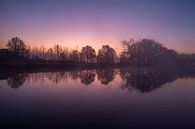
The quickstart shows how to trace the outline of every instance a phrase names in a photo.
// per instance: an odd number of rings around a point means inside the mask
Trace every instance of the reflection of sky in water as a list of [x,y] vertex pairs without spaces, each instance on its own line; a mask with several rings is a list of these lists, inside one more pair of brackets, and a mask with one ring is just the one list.
[[[116,102],[116,100],[137,101],[139,100],[144,101],[147,99],[156,100],[164,98],[164,97],[168,99],[165,100],[167,101],[171,100],[169,98],[174,99],[181,98],[178,100],[182,101],[183,97],[190,97],[195,98],[193,94],[195,89],[194,86],[195,82],[195,78],[188,78],[178,79],[172,82],[169,82],[154,90],[147,94],[142,94],[137,90],[133,88],[130,92],[126,89],[123,89],[121,86],[124,82],[119,74],[116,74],[113,80],[108,83],[108,85],[102,84],[100,80],[98,80],[98,76],[96,73],[93,81],[86,85],[81,83],[81,78],[78,77],[73,80],[69,72],[58,73],[60,72],[50,73],[29,73],[28,76],[23,85],[16,89],[10,88],[5,80],[1,80],[1,88],[0,92],[4,99],[6,98],[6,101],[10,100],[11,101],[15,100],[24,101],[28,98],[31,99],[36,99],[40,102],[40,98],[47,99],[44,101],[51,101],[53,100],[62,101],[62,99],[70,100],[70,101],[78,99],[84,101],[90,101],[94,99],[96,100],[95,103],[105,101],[106,98],[111,102]],[[61,75],[62,77],[57,76]]]
[[67,119],[76,121],[80,119],[94,121],[101,119],[114,121],[117,120],[135,120],[135,121],[149,117],[152,120],[160,121],[163,119],[167,119],[164,121],[172,120],[172,122],[184,121],[184,123],[190,120],[195,117],[195,102],[194,104],[195,97],[194,92],[195,94],[195,78],[180,78],[166,84],[150,92],[142,93],[137,90],[128,91],[127,89],[122,89],[120,85],[124,82],[118,72],[113,80],[107,85],[103,85],[98,79],[97,73],[93,82],[89,85],[81,84],[80,78],[73,80],[68,76],[56,84],[52,81],[45,77],[43,73],[30,73],[22,86],[16,89],[10,88],[5,80],[1,80],[0,99],[1,111],[2,117],[7,116],[11,118],[15,115],[21,115],[22,118],[26,117],[33,120],[36,115],[40,117],[35,119],[54,118],[63,118],[63,121]]

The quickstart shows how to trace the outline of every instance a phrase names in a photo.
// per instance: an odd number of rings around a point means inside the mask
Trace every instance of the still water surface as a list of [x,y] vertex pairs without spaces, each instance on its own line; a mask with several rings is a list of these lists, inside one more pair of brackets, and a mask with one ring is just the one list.
[[191,70],[180,70],[153,68],[131,68],[113,69],[108,69],[83,70],[65,71],[39,72],[0,72],[0,124],[1,128],[75,128],[131,128],[191,128],[195,127],[195,73]]

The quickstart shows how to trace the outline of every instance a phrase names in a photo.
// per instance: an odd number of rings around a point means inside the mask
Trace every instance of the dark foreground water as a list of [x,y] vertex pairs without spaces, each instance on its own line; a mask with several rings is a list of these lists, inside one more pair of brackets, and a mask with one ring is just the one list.
[[88,128],[92,129],[99,128],[111,129],[116,128],[120,129],[125,128],[171,128],[186,129],[191,128],[195,128],[195,74],[194,70],[181,70],[158,68],[131,68],[113,69],[108,69],[83,70],[71,71],[41,72],[3,72],[0,73],[0,129],[19,129],[23,128],[27,129],[34,128],[60,128],[67,129],[72,128],[77,129]]

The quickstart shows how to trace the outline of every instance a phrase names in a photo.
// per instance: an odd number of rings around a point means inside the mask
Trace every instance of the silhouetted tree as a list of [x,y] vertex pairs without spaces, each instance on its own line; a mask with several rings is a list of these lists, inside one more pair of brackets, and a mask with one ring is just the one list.
[[60,60],[61,59],[61,55],[64,55],[60,53],[62,53],[62,47],[60,45],[56,44],[56,46],[55,44],[53,48],[55,55],[55,60]]
[[112,48],[108,45],[103,45],[102,47],[98,52],[97,58],[97,62],[103,64],[112,64],[116,63],[117,59],[117,55],[114,49]]
[[40,57],[41,59],[45,59],[46,57],[46,48],[44,46],[40,46],[39,51],[40,49]]
[[80,59],[78,50],[72,50],[70,53],[69,57],[70,61],[77,62],[79,62],[79,57]]
[[63,47],[63,50],[61,51],[63,51],[61,56],[64,62],[65,61],[69,61],[70,60],[69,57],[70,53],[69,52],[68,47]]
[[163,64],[174,64],[176,63],[178,58],[178,54],[176,51],[168,49],[161,44],[153,40],[149,39],[143,39],[139,41],[129,40],[131,41],[123,41],[122,44],[124,48],[124,49],[120,57],[120,62],[124,64],[124,63],[140,65],[144,65]]
[[54,58],[54,52],[52,48],[49,48],[46,53],[46,56],[48,60],[53,60]]
[[20,56],[22,56],[20,55],[24,56],[26,51],[26,46],[24,42],[24,41],[17,37],[16,37],[12,38],[12,39],[8,41],[7,45],[8,49],[15,52]]
[[130,53],[130,49],[131,43],[132,45],[135,41],[132,39],[131,39],[128,41],[125,40],[121,42],[121,44],[123,48],[123,50],[120,55],[120,63],[123,64],[130,64],[130,57],[131,57]]
[[81,58],[82,63],[83,62],[90,63],[94,63],[95,61],[96,56],[95,49],[94,49],[90,46],[86,45],[88,46],[83,47],[80,54]]
[[30,53],[31,53],[32,60],[33,59],[37,59],[39,56],[39,50],[37,46],[33,47]]

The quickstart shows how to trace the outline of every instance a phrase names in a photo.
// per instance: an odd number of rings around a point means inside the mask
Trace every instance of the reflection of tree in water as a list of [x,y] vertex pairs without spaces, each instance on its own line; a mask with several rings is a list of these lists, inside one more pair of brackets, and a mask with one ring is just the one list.
[[[62,83],[60,82],[65,82],[69,79],[73,79],[71,80],[75,81],[81,77],[81,76],[85,76],[84,75],[80,75],[81,72],[82,74],[86,72],[79,71],[73,70],[75,71],[62,71],[54,72],[50,72],[36,73],[30,74],[30,78],[32,78],[32,80],[36,82],[40,80],[42,81],[43,80],[47,79],[51,81],[55,84]],[[92,72],[88,72],[89,74]]]
[[84,70],[86,71],[81,71],[80,74],[80,79],[82,84],[88,85],[92,83],[95,79],[95,75],[96,75],[94,71],[90,70]]
[[66,80],[67,76],[66,72],[62,71],[63,72],[57,72],[55,73],[53,78],[52,81],[56,84],[57,84],[61,82]]
[[101,83],[102,84],[108,85],[108,84],[114,80],[116,74],[116,70],[111,68],[107,69],[99,69],[95,71],[97,71],[97,75],[98,79]]
[[79,77],[79,72],[77,71],[70,71],[69,76],[72,80],[77,80]]
[[18,88],[23,85],[23,84],[26,80],[28,76],[28,74],[26,73],[18,73],[20,74],[16,74],[13,76],[8,78],[7,81],[7,83],[10,87],[11,85],[11,88],[17,89]]
[[123,68],[125,69],[120,69],[120,73],[121,77],[123,80],[122,88],[128,88],[129,91],[131,91],[134,89],[136,89],[143,93],[146,92],[151,92],[151,91],[160,87],[168,82],[171,82],[175,80],[179,77],[183,77],[195,75],[192,71],[190,74],[188,70],[184,70],[182,71],[177,69],[153,68]]
[[[159,67],[161,68],[153,68],[140,67],[138,68],[120,68],[120,74],[123,81],[122,82],[122,88],[126,88],[130,91],[135,89],[143,93],[148,92],[149,92],[160,87],[165,84],[165,83],[174,81],[178,78],[184,78],[195,77],[195,73],[194,70],[187,68],[168,68],[170,69]],[[96,73],[98,79],[101,83],[102,84],[107,85],[112,81],[114,80],[116,74],[117,74],[116,69],[110,69],[99,69],[95,71],[96,70],[70,71],[63,71],[51,72],[29,73],[17,73],[19,72],[12,73],[14,72],[8,73],[1,73],[0,78],[5,79],[7,79],[7,84],[13,88],[18,88],[23,85],[24,81],[35,82],[43,82],[49,80],[56,84],[63,82],[65,85],[68,79],[73,79],[71,80],[75,81],[80,78],[81,83],[87,85],[91,84],[95,79]]]
[[[50,72],[45,74],[46,78],[53,82],[53,83],[57,84],[61,82],[66,81],[68,77],[68,73],[64,71],[60,71],[62,72]],[[43,72],[42,74],[44,74]]]
[[63,74],[59,72],[55,72],[57,73],[54,73],[52,78],[51,81],[56,84],[60,83],[63,77],[62,76]]

